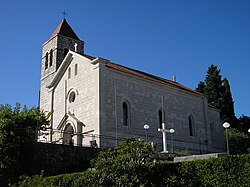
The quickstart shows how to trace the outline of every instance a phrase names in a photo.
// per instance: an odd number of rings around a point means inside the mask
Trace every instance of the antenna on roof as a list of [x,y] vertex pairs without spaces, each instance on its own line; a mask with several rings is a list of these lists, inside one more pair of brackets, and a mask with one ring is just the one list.
[[62,12],[61,12],[63,15],[63,19],[67,18],[66,17],[66,15],[68,15],[65,10]]

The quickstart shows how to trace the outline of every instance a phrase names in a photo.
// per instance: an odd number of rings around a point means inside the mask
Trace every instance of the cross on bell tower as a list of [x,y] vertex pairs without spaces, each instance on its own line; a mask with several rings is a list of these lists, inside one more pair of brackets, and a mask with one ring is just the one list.
[[63,16],[63,19],[66,19],[66,15],[68,15],[65,10],[62,12],[61,12]]

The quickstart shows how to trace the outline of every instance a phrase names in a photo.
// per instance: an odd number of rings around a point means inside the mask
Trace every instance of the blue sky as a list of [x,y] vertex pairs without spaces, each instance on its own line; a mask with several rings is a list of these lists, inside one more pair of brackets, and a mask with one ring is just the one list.
[[216,64],[221,71],[222,77],[228,77],[235,105],[235,111],[237,116],[245,115],[250,116],[250,85],[250,0],[244,0],[167,0],[105,0],[47,0],[39,1],[23,0],[1,1],[0,12],[0,62],[1,66],[0,81],[1,90],[0,95],[0,103],[13,105],[18,102],[29,107],[37,106],[38,101],[42,44],[48,39],[63,17],[61,12],[65,10],[67,14],[66,19],[81,40],[85,40],[85,53],[94,56],[106,58],[116,63],[169,79],[176,74],[178,82],[193,89],[197,86],[198,82],[204,80],[208,67],[212,64]]

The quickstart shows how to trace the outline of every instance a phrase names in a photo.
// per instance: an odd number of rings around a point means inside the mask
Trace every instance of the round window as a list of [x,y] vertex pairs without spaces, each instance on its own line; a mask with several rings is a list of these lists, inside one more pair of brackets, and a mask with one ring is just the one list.
[[76,96],[75,92],[71,92],[69,96],[69,102],[71,103],[75,101]]

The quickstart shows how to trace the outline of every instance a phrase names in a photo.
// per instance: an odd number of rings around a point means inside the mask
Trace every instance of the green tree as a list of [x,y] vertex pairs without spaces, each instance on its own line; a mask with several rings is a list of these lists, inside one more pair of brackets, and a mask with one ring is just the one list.
[[229,145],[229,149],[231,154],[244,154],[248,153],[247,150],[247,148],[250,148],[250,137],[249,135],[242,132],[234,128],[229,128],[228,131]]
[[236,117],[235,115],[234,106],[234,102],[232,96],[230,87],[229,82],[227,78],[224,78],[222,84],[222,91],[221,96],[222,94],[221,104],[220,108],[221,112],[221,120],[222,118],[225,123],[226,121],[232,125],[232,127],[236,127],[238,126],[238,122]]
[[240,125],[239,126],[240,130],[246,134],[250,135],[250,133],[248,131],[250,128],[250,117],[243,115],[239,118],[239,123]]
[[200,93],[204,94],[206,85],[205,82],[201,81],[198,83],[198,88],[197,86],[196,91],[200,92]]
[[95,169],[100,173],[99,184],[106,186],[138,186],[138,184],[142,184],[147,181],[143,181],[143,175],[146,173],[142,171],[145,164],[153,161],[155,157],[156,153],[155,152],[152,144],[148,142],[141,141],[133,139],[126,139],[123,143],[119,144],[116,148],[110,148],[105,151],[101,152],[96,160],[95,159],[94,165]]
[[222,82],[221,78],[220,71],[217,67],[218,66],[211,65],[208,69],[205,80],[205,83],[206,85],[204,89],[204,93],[207,97],[208,99],[208,103],[214,107],[220,109],[222,98]]
[[220,110],[221,112],[221,118],[223,122],[228,122],[233,127],[237,127],[238,125],[238,121],[235,115],[234,108],[234,104],[228,79],[226,78],[225,77],[222,81],[222,77],[220,74],[220,70],[217,66],[213,65],[211,65],[208,69],[204,82],[200,81],[196,90],[197,91],[207,96],[208,100],[208,104]]
[[12,181],[17,179],[20,175],[25,174],[29,174],[29,168],[34,152],[34,145],[37,140],[37,129],[43,124],[47,123],[47,117],[36,108],[29,109],[24,106],[21,110],[21,105],[17,103],[13,110],[10,105],[0,105],[0,171],[0,175],[1,179],[5,181]]

